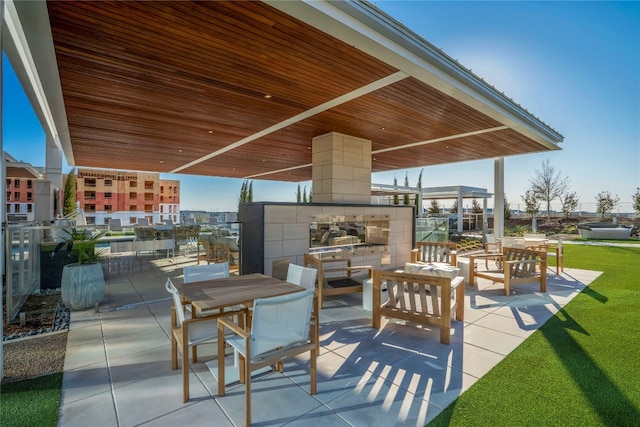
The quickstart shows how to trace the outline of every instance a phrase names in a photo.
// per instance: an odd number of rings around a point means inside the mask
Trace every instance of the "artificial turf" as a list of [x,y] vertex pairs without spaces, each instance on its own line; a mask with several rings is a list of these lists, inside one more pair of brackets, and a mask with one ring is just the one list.
[[611,247],[576,245],[565,245],[565,267],[600,271],[604,272],[537,331],[433,420],[428,426],[640,426],[640,269],[640,247]]
[[0,423],[1,427],[39,427],[56,426],[61,395],[62,373],[58,373],[12,383],[1,384]]

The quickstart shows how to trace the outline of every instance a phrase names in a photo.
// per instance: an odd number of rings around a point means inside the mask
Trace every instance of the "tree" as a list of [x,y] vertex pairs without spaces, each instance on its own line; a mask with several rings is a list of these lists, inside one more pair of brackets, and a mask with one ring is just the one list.
[[614,198],[609,191],[601,191],[596,197],[596,209],[599,214],[601,219],[604,219],[607,213],[611,212],[615,206],[619,201],[619,197],[616,195]]
[[298,184],[296,194],[296,201],[297,203],[301,203],[302,201],[301,188],[300,184]]
[[483,213],[484,211],[484,210],[477,200],[475,198],[473,199],[472,200],[472,204],[471,213],[478,214]]
[[437,200],[433,199],[432,201],[431,199],[430,207],[428,211],[429,214],[439,214],[440,212],[440,208],[439,204]]
[[459,205],[458,202],[458,200],[456,199],[453,204],[449,211],[451,212],[449,213],[457,214]]
[[[405,193],[403,197],[403,201],[404,205],[409,205],[410,203],[410,195],[407,193]],[[408,172],[407,172],[405,176],[405,180],[404,184],[407,188],[409,187]]]
[[252,181],[246,180],[242,183],[239,199],[239,204],[241,203],[248,202],[252,202],[253,198]]
[[632,195],[632,206],[635,212],[636,212],[636,216],[640,217],[640,187],[638,187],[636,193]]
[[308,203],[306,188],[306,185],[303,190],[302,203]]
[[308,199],[308,203],[312,203],[312,187],[309,192]]
[[[397,193],[395,193],[393,199],[393,203],[394,205],[398,205],[399,203],[399,197]],[[394,175],[394,187],[397,187],[397,179]]]
[[75,169],[71,169],[66,179],[64,188],[63,203],[63,214],[65,217],[75,213],[76,209],[76,180]]
[[525,204],[525,212],[533,217],[534,217],[539,213],[540,203],[537,198],[535,194],[533,188],[526,191],[525,195],[521,197]]
[[563,194],[567,192],[568,186],[568,177],[561,177],[560,172],[555,170],[555,167],[551,165],[550,161],[548,159],[543,162],[540,170],[536,169],[535,172],[535,177],[531,181],[531,188],[533,192],[533,197],[546,203],[547,218],[551,216],[551,202]]
[[579,197],[577,196],[576,192],[568,192],[559,197],[562,204],[562,211],[565,217],[570,217],[574,213],[578,206],[579,201]]
[[509,202],[508,201],[506,195],[504,195],[504,219],[506,220],[511,219],[511,215],[512,215]]
[[[423,169],[421,169],[418,179],[417,186],[418,190],[422,188],[422,177]],[[415,195],[414,202],[415,206],[419,206],[420,205],[419,201],[420,193],[419,193]]]

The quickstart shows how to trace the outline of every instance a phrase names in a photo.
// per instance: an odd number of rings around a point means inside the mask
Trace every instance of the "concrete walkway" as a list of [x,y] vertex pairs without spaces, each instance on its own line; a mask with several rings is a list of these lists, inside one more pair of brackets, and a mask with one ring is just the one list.
[[[318,394],[309,396],[308,360],[304,357],[287,362],[284,373],[268,373],[252,381],[253,426],[424,426],[514,349],[598,276],[598,272],[567,269],[561,276],[548,275],[548,293],[539,293],[536,284],[514,286],[510,296],[503,296],[501,286],[481,281],[479,288],[466,286],[465,322],[453,322],[451,345],[439,344],[439,330],[390,321],[379,331],[371,328],[371,312],[362,309],[360,295],[328,299],[321,315],[321,351],[318,361]],[[59,417],[59,426],[235,426],[244,425],[244,387],[238,384],[228,387],[226,396],[218,398],[216,381],[203,362],[214,359],[211,348],[199,347],[199,362],[191,366],[191,400],[182,403],[181,371],[170,369],[170,301],[164,287],[166,276],[180,284],[183,265],[194,263],[192,258],[178,257],[174,260],[165,258],[111,265],[107,295],[98,314],[92,310],[72,313],[63,378],[62,402]]]

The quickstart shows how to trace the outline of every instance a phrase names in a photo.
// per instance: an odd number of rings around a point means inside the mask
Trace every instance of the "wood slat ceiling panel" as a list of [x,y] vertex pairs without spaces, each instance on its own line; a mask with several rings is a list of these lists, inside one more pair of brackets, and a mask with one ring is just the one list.
[[394,170],[407,167],[402,165],[409,164],[413,167],[418,167],[460,162],[465,161],[538,152],[542,151],[542,147],[510,129],[446,141],[379,154],[373,155],[372,167],[375,172]]
[[[328,44],[326,35],[261,3],[193,2],[77,2],[62,4],[52,1],[49,5],[52,26],[76,163],[88,166],[113,165],[115,159],[102,159],[103,154],[123,156],[142,170],[169,171],[321,103],[395,72],[392,68],[333,39]],[[168,160],[166,153],[174,153],[177,140],[189,149]],[[106,150],[92,150],[92,144],[115,144]],[[217,172],[202,170],[205,175]],[[265,92],[273,97],[265,100]],[[167,161],[158,166],[160,159]]]
[[[316,106],[394,73],[398,70],[263,3],[255,1],[90,2],[47,2],[76,164],[84,166],[169,172]],[[313,137],[333,131],[373,140],[373,151],[498,126],[498,122],[415,79],[409,78],[345,103],[181,171],[185,173],[219,176],[242,177],[311,163],[310,143]],[[492,134],[418,148],[377,155],[377,171],[511,154],[514,141],[525,145],[516,149],[537,151],[541,148],[511,130],[506,142]],[[264,179],[300,181],[311,179],[311,168],[307,167],[268,175]]]

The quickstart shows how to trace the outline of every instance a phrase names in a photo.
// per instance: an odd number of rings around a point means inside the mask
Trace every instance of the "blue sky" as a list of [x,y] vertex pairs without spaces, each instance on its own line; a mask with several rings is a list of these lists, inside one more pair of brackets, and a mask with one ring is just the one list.
[[[571,189],[577,192],[584,209],[592,209],[598,192],[608,191],[620,197],[621,202],[630,202],[632,195],[640,185],[640,2],[481,2],[377,1],[376,5],[490,83],[564,136],[563,151],[505,158],[505,187],[507,198],[513,208],[522,203],[521,197],[545,158],[564,176],[569,177]],[[15,77],[5,61],[3,93],[3,148],[16,158],[37,165],[44,165],[44,134]],[[181,175],[162,175],[162,177],[181,180],[182,194],[181,209],[235,210],[242,180]],[[493,160],[488,160],[425,168],[423,174],[423,186],[466,185],[493,189]],[[255,180],[253,184],[254,200],[294,201],[297,184]],[[410,185],[416,185],[419,168],[372,175],[372,182],[391,184],[395,176],[401,185],[408,174]],[[309,190],[311,182],[300,183]]]

